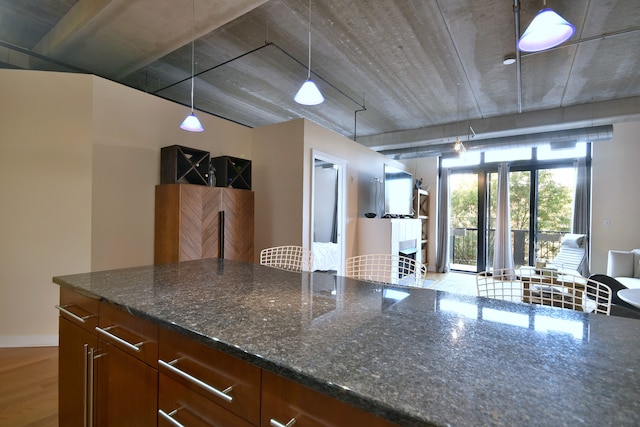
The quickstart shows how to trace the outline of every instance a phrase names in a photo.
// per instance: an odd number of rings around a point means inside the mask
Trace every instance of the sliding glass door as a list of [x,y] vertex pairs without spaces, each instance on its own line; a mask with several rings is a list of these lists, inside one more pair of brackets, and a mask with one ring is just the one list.
[[[559,250],[563,234],[571,233],[575,185],[575,170],[572,159],[536,159],[535,149],[530,158],[511,163],[509,178],[511,244],[515,266],[534,265],[536,261],[551,261]],[[492,268],[495,238],[498,187],[497,162],[486,164],[483,158],[480,164],[468,168],[450,169],[450,210],[449,251],[450,269],[459,271],[476,272]]]
[[478,173],[453,173],[450,177],[451,198],[450,213],[450,255],[451,269],[472,272],[477,272],[478,248],[479,237],[478,232],[479,205],[478,201],[479,177]]

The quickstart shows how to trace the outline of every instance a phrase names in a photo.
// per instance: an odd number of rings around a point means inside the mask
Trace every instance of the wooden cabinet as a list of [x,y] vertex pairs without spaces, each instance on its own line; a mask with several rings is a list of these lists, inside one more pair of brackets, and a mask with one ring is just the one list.
[[157,326],[109,305],[73,292],[61,287],[59,330],[59,425],[72,427],[79,426],[155,426],[157,418],[157,370],[154,366],[157,361]]
[[59,322],[59,426],[84,426],[93,424],[94,378],[94,361],[93,357],[98,348],[98,339],[95,329],[98,323],[99,307],[98,300],[89,298],[73,292],[65,288],[61,288],[59,309],[60,313]]
[[[159,362],[160,382],[160,402],[161,420],[168,421],[167,416],[179,408],[171,418],[186,425],[192,425],[186,421],[192,418],[208,420],[219,420],[212,425],[245,426],[258,425],[260,414],[260,396],[261,372],[260,368],[211,348],[168,330],[160,329],[160,358]],[[175,388],[176,383],[181,387]]]
[[154,263],[159,264],[209,258],[225,258],[249,262],[254,262],[254,195],[253,191],[186,184],[165,184],[156,186]]
[[285,426],[290,425],[309,427],[344,426],[389,427],[397,425],[334,399],[272,373],[263,371],[261,427]]
[[357,426],[390,427],[394,424],[241,360],[131,314],[113,305],[82,296],[63,287],[61,291],[60,318],[59,425],[67,427],[106,426],[128,427],[151,426],[214,426],[218,427],[285,426],[295,417],[296,426]]
[[158,330],[156,325],[134,316],[112,305],[105,303],[101,305],[98,332],[100,349],[96,363],[96,417],[98,426],[138,426],[155,425],[157,421],[157,382]]
[[111,344],[101,343],[101,355],[97,362],[97,369],[96,412],[97,426],[152,426],[157,424],[157,370],[130,355]]
[[201,394],[188,388],[167,375],[160,373],[159,378],[159,398],[158,427],[174,427],[178,424],[191,427],[250,427],[254,426],[242,418],[216,404]]
[[422,262],[426,267],[428,264],[428,245],[429,209],[429,198],[430,196],[428,191],[420,189],[416,189],[414,192],[414,205],[415,217],[421,221],[421,226],[420,249]]

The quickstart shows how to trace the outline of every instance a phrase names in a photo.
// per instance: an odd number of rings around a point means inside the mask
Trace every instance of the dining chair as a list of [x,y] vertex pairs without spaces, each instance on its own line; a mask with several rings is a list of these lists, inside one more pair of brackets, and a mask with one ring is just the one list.
[[477,296],[514,302],[523,302],[523,284],[515,269],[511,268],[505,268],[503,269],[493,269],[489,271],[483,271],[476,274]]
[[579,311],[610,315],[613,295],[611,288],[605,284],[592,278],[586,278],[577,272],[573,273],[542,268],[536,270],[534,275],[530,270],[520,278],[523,282],[523,301]]
[[308,272],[313,271],[313,252],[301,246],[287,245],[283,246],[272,247],[261,250],[260,257],[260,264],[266,266],[283,270],[299,272],[305,271]]
[[577,273],[558,272],[554,269],[539,268],[541,269],[504,269],[479,272],[476,277],[478,296],[505,300],[507,301],[537,304],[578,311],[610,315],[611,311],[612,293],[611,288],[605,284],[591,278],[586,278]]
[[346,276],[355,279],[378,283],[385,283],[410,286],[417,286],[421,287],[426,273],[426,268],[423,264],[405,256],[388,254],[369,254],[350,257],[346,259]]

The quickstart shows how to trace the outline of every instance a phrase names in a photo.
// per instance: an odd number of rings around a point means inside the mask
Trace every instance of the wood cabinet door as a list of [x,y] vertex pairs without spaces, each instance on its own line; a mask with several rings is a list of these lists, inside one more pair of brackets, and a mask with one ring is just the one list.
[[254,262],[254,195],[253,191],[222,188],[222,203],[221,210],[225,212],[224,219],[224,258],[252,263]]
[[218,405],[197,392],[161,373],[159,377],[159,404],[158,427],[175,427],[177,422],[184,426],[195,427],[252,427],[253,425],[226,409]]
[[158,374],[156,369],[129,355],[114,346],[101,341],[101,348],[99,357],[97,361],[97,389],[96,393],[97,413],[97,427],[128,427],[153,426],[157,425],[157,406]]
[[[156,186],[154,260],[154,264],[172,263],[191,260],[211,258],[226,258],[254,263],[253,235],[254,231],[254,195],[253,191],[185,184],[165,184]],[[224,257],[221,251],[220,235],[221,217],[224,216]]]
[[274,425],[292,425],[304,427],[351,426],[384,427],[397,427],[397,425],[357,408],[350,406],[331,397],[314,391],[306,387],[269,372],[263,370],[262,383],[262,402],[261,427],[270,427]]
[[[188,389],[201,395],[212,403],[233,413],[254,425],[259,423],[260,413],[261,371],[258,367],[197,342],[177,333],[161,328],[160,333],[160,346],[159,369],[160,373],[181,384]],[[175,408],[163,408],[173,410],[177,408]]]
[[91,386],[91,365],[90,350],[97,348],[98,340],[96,336],[77,326],[61,316],[59,322],[59,426],[82,427],[90,425],[89,421],[92,411],[93,390]]

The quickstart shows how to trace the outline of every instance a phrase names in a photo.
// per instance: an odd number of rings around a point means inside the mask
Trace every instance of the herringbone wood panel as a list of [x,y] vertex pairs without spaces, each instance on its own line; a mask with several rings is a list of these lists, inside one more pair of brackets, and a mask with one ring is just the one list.
[[157,263],[175,262],[207,258],[220,258],[220,212],[225,211],[225,258],[250,262],[254,262],[253,256],[254,210],[254,193],[249,190],[232,189],[185,184],[165,184],[156,187],[155,259]]
[[202,186],[182,186],[181,197],[180,247],[180,261],[202,259],[202,205],[203,197]]
[[221,203],[221,191],[206,191],[203,198],[202,217],[202,258],[217,258],[220,256],[219,239],[219,224],[220,212],[222,208]]
[[250,191],[234,191],[223,188],[223,204],[222,208],[227,212],[231,212],[233,214],[225,214],[225,258],[250,262],[253,262],[254,250],[253,244],[254,226],[254,193]]

